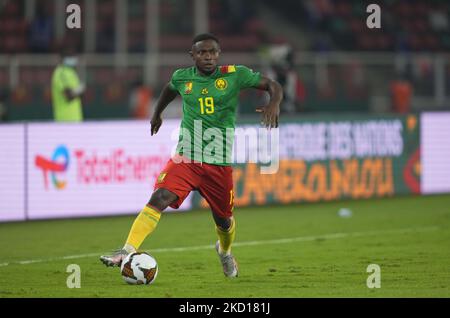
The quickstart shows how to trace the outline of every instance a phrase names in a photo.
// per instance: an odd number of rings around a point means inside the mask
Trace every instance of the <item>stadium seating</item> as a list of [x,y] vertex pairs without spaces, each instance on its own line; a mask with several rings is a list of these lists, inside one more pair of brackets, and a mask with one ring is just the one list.
[[[422,52],[444,52],[450,50],[450,21],[449,16],[450,2],[443,0],[437,0],[429,3],[424,0],[377,0],[382,10],[382,29],[368,29],[366,25],[366,4],[358,0],[326,0],[284,1],[282,7],[272,0],[208,0],[208,20],[209,30],[220,38],[223,52],[258,53],[256,59],[261,58],[270,44],[290,42],[294,50],[298,48],[292,36],[288,36],[263,20],[258,10],[263,6],[286,23],[304,44],[300,49],[313,51]],[[352,84],[353,78],[359,77],[367,79],[378,70],[383,74],[392,70],[360,66],[360,76],[344,72],[345,76],[334,77],[333,65],[327,68],[327,77],[339,83],[334,87],[317,87],[316,74],[309,66],[302,65],[296,68],[305,92],[302,102],[302,110],[367,110],[370,83],[363,83],[358,86]],[[39,23],[37,18],[28,21],[25,17],[25,0],[2,0],[0,4],[0,55],[7,57],[22,53],[56,53],[62,42],[51,32],[42,40],[37,32],[33,34],[34,26]],[[164,53],[185,53],[190,46],[195,27],[194,0],[159,0],[159,49]],[[122,103],[124,112],[127,106],[127,94],[110,94],[114,87],[120,92],[127,90],[132,83],[143,78],[144,72],[142,67],[126,67],[122,70],[111,66],[88,67],[85,73],[91,100],[102,106],[111,103]],[[4,63],[0,67],[0,87],[8,88],[12,79],[17,79],[17,87],[11,87],[11,105],[24,105],[29,99],[48,108],[49,100],[48,87],[54,65],[34,67],[21,64],[16,78],[12,68]],[[95,28],[96,40],[92,53],[113,54],[116,50],[116,36],[115,17],[118,9],[115,0],[96,0]],[[127,8],[127,52],[140,54],[145,53],[148,47],[146,42],[147,22],[146,0],[125,1]],[[430,97],[434,91],[434,70],[424,71],[431,63],[414,60],[415,69],[405,71],[413,84],[418,86],[415,93]],[[38,0],[36,13],[43,8],[43,18],[54,22],[56,0]],[[158,83],[152,87],[156,95],[172,73],[174,66],[160,65],[157,71]],[[69,43],[83,53],[85,32],[67,32]],[[447,62],[445,69],[445,89],[450,92],[450,69]],[[85,12],[86,0],[70,0]],[[383,91],[376,94],[387,96],[387,83]],[[252,112],[252,105],[243,110]],[[264,71],[261,62],[259,70]],[[376,76],[370,78],[376,82]],[[391,72],[389,76],[396,76]]]
[[[233,10],[232,6],[237,1],[211,0],[210,5],[210,11],[209,24],[212,32],[223,38],[228,50],[251,51],[257,49],[259,45],[258,33],[263,29],[263,22],[255,16],[252,1],[247,1],[242,14],[239,7]],[[194,16],[193,9],[193,0],[188,1],[160,1],[160,15],[159,13],[161,34],[159,46],[163,51],[184,51],[189,44],[194,30],[191,21]],[[28,53],[31,47],[29,32],[32,21],[26,21],[24,14],[24,0],[7,0],[0,10],[0,38],[0,53]],[[96,51],[102,53],[112,53],[115,49],[115,32],[114,19],[116,12],[115,1],[103,0],[97,0],[96,31],[97,36]],[[145,0],[127,1],[128,11],[127,25],[128,39],[127,47],[129,52],[136,53],[145,52],[146,15]],[[52,14],[55,0],[48,0],[37,4],[40,6],[44,5],[47,13]],[[53,52],[58,45],[54,32],[51,39],[52,43],[44,52]],[[77,47],[83,48],[83,33],[74,40]],[[79,5],[84,11],[84,1],[70,1]],[[236,39],[236,34],[240,36],[239,40]]]
[[368,29],[365,23],[368,15],[364,2],[357,0],[345,0],[339,1],[323,0],[301,1],[290,1],[288,5],[279,6],[273,1],[265,0],[266,4],[290,20],[293,24],[297,24],[307,31],[311,44],[310,49],[323,48],[323,45],[317,45],[317,41],[321,41],[319,34],[324,33],[331,34],[332,44],[326,50],[384,51],[409,51],[413,52],[422,51],[450,51],[449,34],[450,21],[448,14],[450,10],[450,2],[443,0],[438,0],[431,3],[422,0],[394,1],[385,0],[376,2],[381,8],[382,27],[378,30]]

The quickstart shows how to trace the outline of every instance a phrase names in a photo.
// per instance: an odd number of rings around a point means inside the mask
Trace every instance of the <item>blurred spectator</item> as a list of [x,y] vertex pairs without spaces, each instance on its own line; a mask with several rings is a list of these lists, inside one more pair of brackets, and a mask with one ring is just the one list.
[[313,42],[312,47],[313,50],[319,53],[323,53],[331,51],[332,47],[332,42],[331,38],[328,34],[324,33],[320,33],[314,38]]
[[412,86],[410,82],[402,77],[403,76],[398,76],[398,78],[392,82],[390,87],[391,91],[392,105],[392,110],[397,113],[409,113],[411,106],[411,101],[413,93]]
[[106,21],[102,24],[100,26],[97,43],[97,51],[101,53],[110,53],[114,52],[115,48],[115,29],[114,22],[115,21],[111,20],[110,21]]
[[232,34],[237,34],[241,33],[245,29],[245,25],[250,19],[253,15],[254,11],[253,3],[251,1],[233,0],[226,0],[224,7],[227,14],[227,21],[229,29]]
[[431,10],[430,9],[429,16],[429,22],[433,30],[438,32],[441,31],[446,32],[449,28],[448,13],[444,6],[443,8],[439,8]]
[[293,51],[290,45],[286,44],[279,45],[274,45],[269,48],[269,55],[271,63],[271,67],[267,74],[269,78],[273,78],[281,84],[283,88],[284,97],[282,102],[280,111],[283,113],[295,113],[299,106],[299,102],[305,98],[305,88],[300,78],[294,68],[294,58]]
[[303,5],[307,13],[309,25],[314,28],[318,27],[320,29],[325,29],[329,20],[329,16],[333,14],[333,7],[329,0],[306,0]]
[[78,62],[78,58],[73,49],[67,48],[63,50],[61,62],[54,71],[52,77],[52,97],[54,116],[55,121],[68,121],[79,122],[83,120],[83,116],[81,98],[85,90],[85,85],[81,83],[77,74],[76,69]]
[[0,122],[3,121],[7,121],[8,119],[8,110],[7,103],[8,95],[6,91],[7,90],[0,90]]
[[152,91],[149,87],[145,86],[143,82],[140,80],[134,83],[130,93],[129,104],[130,112],[132,117],[136,119],[149,119],[151,110]]
[[403,31],[400,31],[395,34],[395,50],[399,52],[409,52],[411,49],[409,41],[408,34],[407,33]]
[[33,53],[44,53],[48,52],[52,42],[53,32],[53,21],[49,14],[46,6],[38,6],[35,18],[31,23],[30,28],[29,42],[30,48]]

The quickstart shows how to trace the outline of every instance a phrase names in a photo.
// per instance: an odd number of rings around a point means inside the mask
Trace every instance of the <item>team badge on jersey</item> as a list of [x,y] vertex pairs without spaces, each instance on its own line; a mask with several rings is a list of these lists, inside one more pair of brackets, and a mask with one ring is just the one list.
[[207,88],[203,88],[201,92],[202,95],[204,95],[208,94],[208,89]]
[[219,90],[224,90],[226,89],[228,85],[227,81],[223,78],[220,78],[216,79],[215,83],[215,87]]
[[184,94],[190,94],[192,93],[193,83],[194,82],[186,82],[185,85]]

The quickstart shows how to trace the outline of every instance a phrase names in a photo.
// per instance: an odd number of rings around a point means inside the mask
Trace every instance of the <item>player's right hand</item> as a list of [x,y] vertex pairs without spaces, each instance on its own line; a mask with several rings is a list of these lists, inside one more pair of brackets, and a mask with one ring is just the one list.
[[261,113],[262,117],[261,124],[265,127],[269,129],[272,128],[278,128],[279,110],[279,106],[274,106],[269,104],[269,105],[261,107],[256,107],[256,112]]
[[157,133],[162,124],[162,120],[160,116],[156,116],[158,117],[152,117],[151,122],[150,120],[151,126],[151,136],[152,136]]

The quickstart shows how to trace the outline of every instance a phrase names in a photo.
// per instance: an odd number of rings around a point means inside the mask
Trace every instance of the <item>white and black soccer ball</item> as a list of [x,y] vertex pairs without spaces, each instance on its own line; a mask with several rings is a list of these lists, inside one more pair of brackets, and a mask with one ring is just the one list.
[[121,264],[121,274],[124,280],[129,284],[138,285],[145,284],[149,284],[153,283],[157,276],[158,272],[158,266],[156,261],[154,257],[147,253],[143,252],[136,252],[128,254]]

